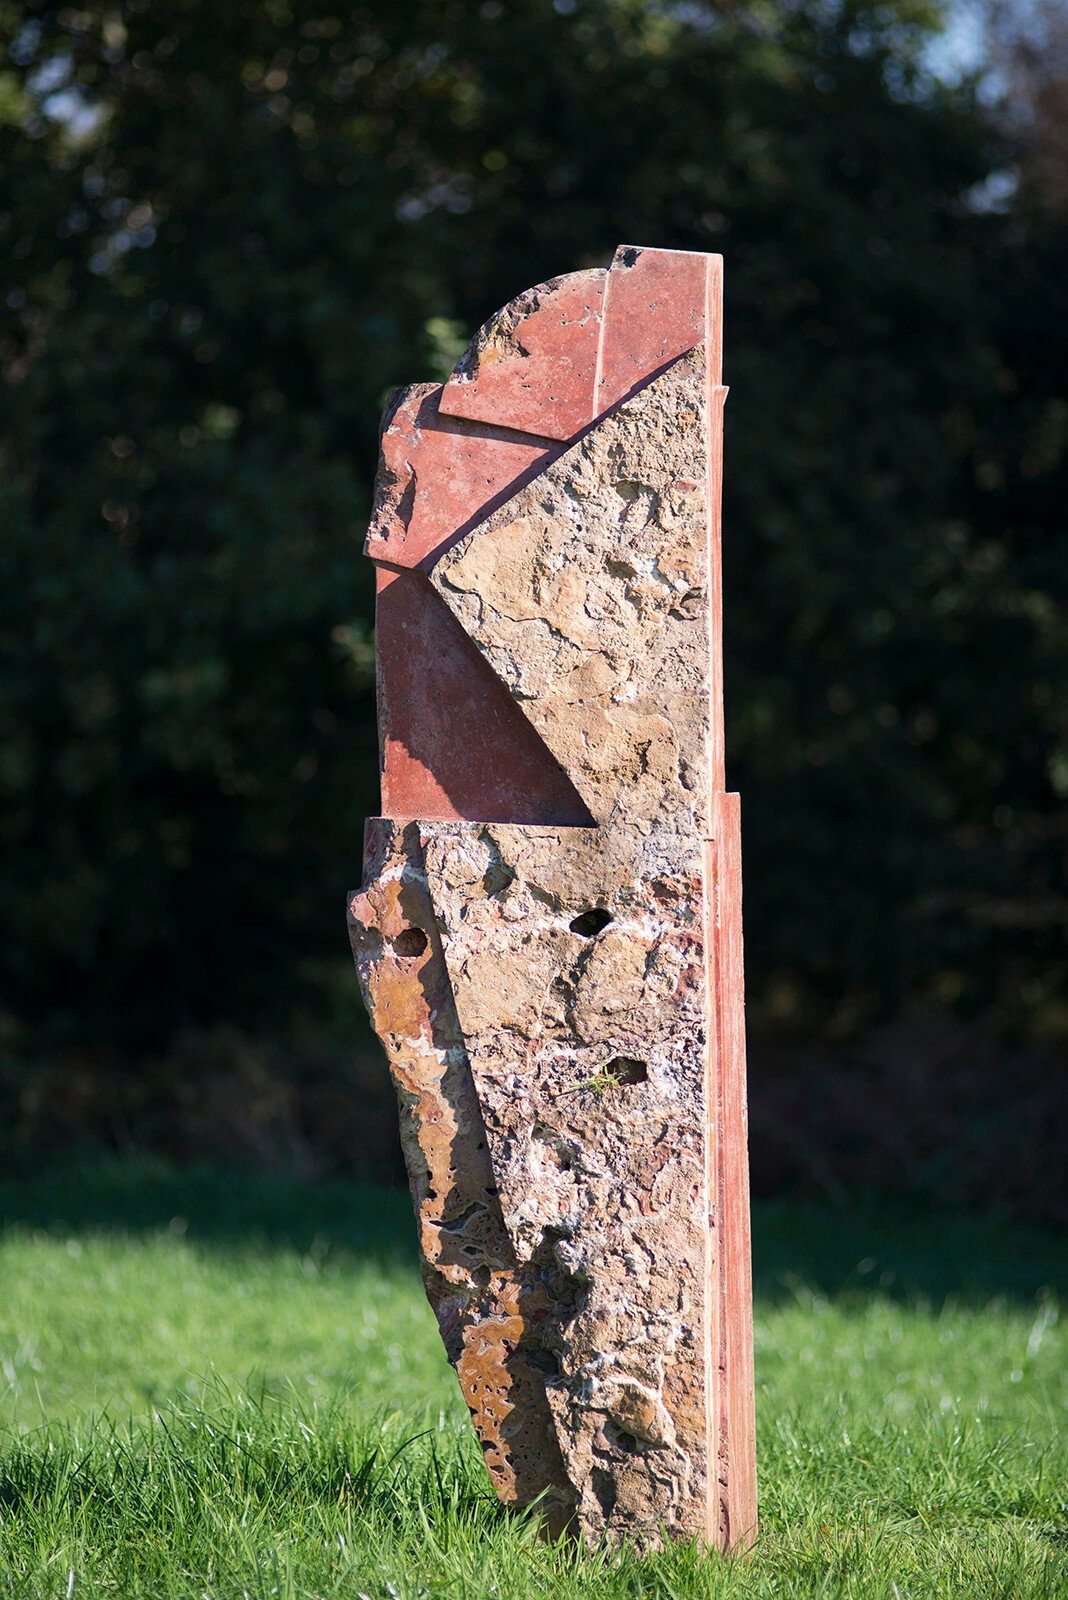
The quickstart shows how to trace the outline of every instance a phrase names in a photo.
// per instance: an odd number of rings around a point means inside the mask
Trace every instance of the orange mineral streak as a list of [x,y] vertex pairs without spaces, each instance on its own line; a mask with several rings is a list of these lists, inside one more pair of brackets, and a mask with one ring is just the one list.
[[416,1210],[424,1286],[471,1412],[495,1489],[504,1504],[523,1507],[544,1493],[544,1526],[550,1537],[561,1533],[573,1517],[574,1502],[546,1402],[542,1375],[530,1363],[540,1328],[553,1305],[534,1264],[519,1265],[503,1223],[482,1118],[461,1036],[423,867],[417,826],[397,827],[376,818],[368,824],[366,851],[382,868],[371,886],[349,898],[349,930],[361,982],[387,1050],[400,1104],[400,1131]]

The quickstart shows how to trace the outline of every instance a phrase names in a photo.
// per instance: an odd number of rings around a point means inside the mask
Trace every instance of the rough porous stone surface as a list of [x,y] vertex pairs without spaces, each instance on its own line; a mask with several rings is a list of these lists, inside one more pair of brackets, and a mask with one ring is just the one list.
[[718,386],[718,265],[713,257],[621,247],[609,273],[574,274],[526,292],[486,325],[444,389],[413,388],[388,412],[370,553],[379,561],[378,653],[384,816],[367,823],[364,887],[349,899],[350,932],[362,989],[396,1086],[427,1292],[502,1502],[540,1508],[546,1531],[653,1544],[694,1535],[722,1548],[754,1537],[756,1512],[737,802],[722,792],[718,498],[722,391]]
[[551,1273],[544,1284],[536,1268],[522,1268],[506,1229],[483,1118],[443,956],[441,937],[425,873],[424,840],[438,825],[372,820],[364,844],[368,888],[351,898],[349,912],[350,933],[363,995],[386,1050],[399,1101],[401,1138],[416,1212],[424,1286],[477,1428],[493,1483],[505,1504],[528,1505],[540,1496],[549,1530],[557,1534],[571,1521],[575,1498],[557,1442],[544,1389],[540,1329],[553,1306]]
[[625,832],[452,825],[424,840],[427,877],[441,932],[445,961],[485,1127],[505,1231],[519,1263],[533,1268],[558,1295],[540,1331],[541,1369],[557,1437],[585,1530],[645,1536],[659,1524],[685,1531],[704,1524],[706,1498],[705,1294],[709,1279],[704,1074],[707,1047],[702,864],[700,853],[673,840],[639,852]]
[[494,1483],[521,1503],[548,1489],[555,1523],[577,1506],[582,1527],[595,1539],[608,1527],[646,1540],[659,1526],[684,1532],[704,1527],[707,1497],[706,1301],[710,1285],[704,1067],[707,1051],[702,858],[690,845],[665,838],[653,854],[601,830],[378,822],[368,838],[374,881],[349,907],[357,966],[401,1095],[402,1136],[417,1209],[426,1287],[466,1397],[477,1417]]

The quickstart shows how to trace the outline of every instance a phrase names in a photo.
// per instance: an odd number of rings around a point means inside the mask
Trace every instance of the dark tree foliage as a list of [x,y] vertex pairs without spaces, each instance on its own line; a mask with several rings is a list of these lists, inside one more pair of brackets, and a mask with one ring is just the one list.
[[758,1017],[838,1031],[912,991],[1049,1023],[1065,972],[1066,684],[1068,245],[1064,222],[987,182],[1012,152],[972,92],[924,76],[925,14],[902,3],[656,4],[649,0],[382,0],[352,7],[316,0],[154,0],[73,8],[0,0],[0,355],[4,376],[0,562],[0,1005],[20,1024],[143,1050],[191,1024],[285,1022],[344,950],[343,893],[358,877],[362,815],[377,809],[368,571],[360,556],[382,399],[390,385],[445,373],[477,323],[519,289],[561,271],[607,261],[618,241],[723,251],[727,278],[727,667],[730,780],[744,795],[750,985]]

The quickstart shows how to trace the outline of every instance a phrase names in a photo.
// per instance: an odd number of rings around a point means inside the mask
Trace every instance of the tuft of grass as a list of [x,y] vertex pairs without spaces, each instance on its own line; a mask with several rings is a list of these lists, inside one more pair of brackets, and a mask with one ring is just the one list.
[[540,1544],[532,1518],[505,1516],[496,1501],[418,1281],[407,1195],[125,1164],[0,1188],[0,1372],[0,1593],[17,1597],[119,1596],[137,1600],[319,1600],[422,1600],[429,1595],[491,1600],[696,1600],[700,1597],[872,1597],[876,1600],[1054,1600],[1068,1593],[1068,1336],[1059,1315],[1068,1252],[1062,1240],[950,1219],[840,1217],[828,1211],[756,1208],[758,1428],[762,1527],[754,1552],[726,1560],[686,1544],[647,1558],[630,1549],[579,1551]]

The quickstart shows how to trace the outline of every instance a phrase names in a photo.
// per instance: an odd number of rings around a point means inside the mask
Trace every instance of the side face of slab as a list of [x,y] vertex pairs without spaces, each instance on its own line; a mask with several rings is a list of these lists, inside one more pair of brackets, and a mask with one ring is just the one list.
[[656,1544],[664,1537],[698,1537],[721,1548],[752,1538],[756,1523],[737,800],[722,793],[718,509],[721,407],[717,258],[621,247],[610,272],[575,273],[522,294],[481,330],[447,385],[409,389],[389,409],[369,551],[379,563],[378,657],[384,816],[367,824],[364,888],[350,899],[350,930],[361,987],[396,1083],[426,1288],[502,1502],[540,1508],[546,1530]]

